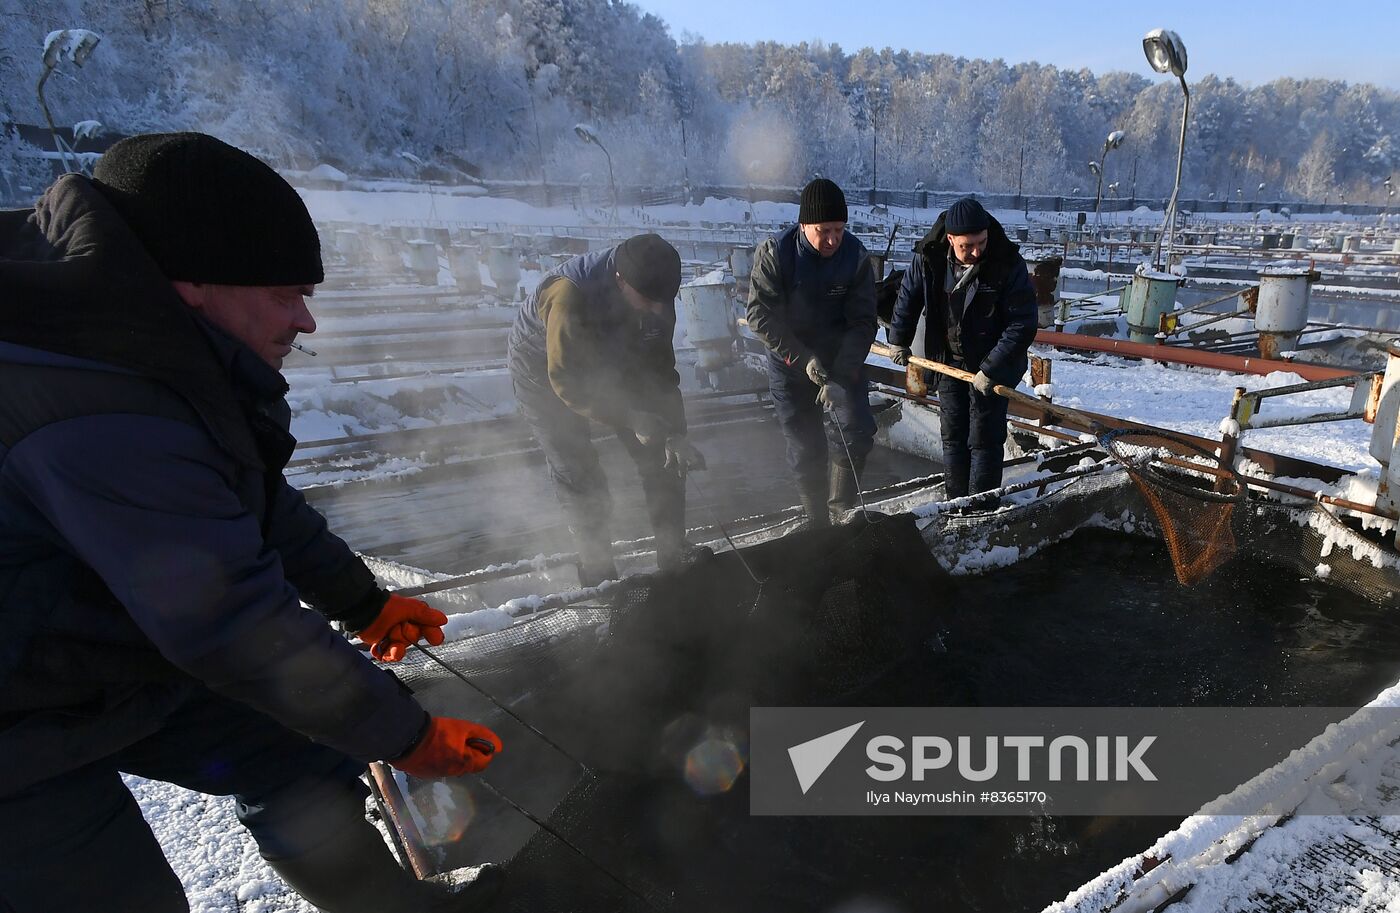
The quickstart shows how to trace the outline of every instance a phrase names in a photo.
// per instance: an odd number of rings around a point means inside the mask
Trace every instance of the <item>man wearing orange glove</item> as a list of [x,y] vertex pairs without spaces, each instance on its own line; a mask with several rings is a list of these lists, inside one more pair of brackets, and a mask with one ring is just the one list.
[[185,913],[188,901],[121,775],[164,780],[210,794],[232,796],[262,855],[297,892],[328,913],[461,913],[485,909],[499,886],[500,872],[458,885],[419,882],[397,865],[377,830],[363,816],[365,762],[382,759],[417,777],[449,777],[483,770],[503,747],[494,732],[473,722],[430,716],[404,686],[331,628],[328,619],[359,635],[379,659],[397,661],[414,641],[441,644],[446,616],[417,600],[387,595],[363,563],[282,476],[293,447],[281,368],[297,335],[316,329],[305,302],[323,276],[316,231],[301,198],[276,172],[246,153],[199,133],[137,136],[113,145],[89,178],[72,173],[59,178],[30,210],[0,213],[0,606],[0,911],[107,910]]

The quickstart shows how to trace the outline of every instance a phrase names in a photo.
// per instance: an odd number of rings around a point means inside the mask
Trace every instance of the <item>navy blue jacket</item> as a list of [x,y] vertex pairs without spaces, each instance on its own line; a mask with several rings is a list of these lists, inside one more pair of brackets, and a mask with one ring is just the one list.
[[281,475],[293,447],[281,375],[184,305],[115,212],[85,178],[71,174],[54,183],[33,210],[0,214],[0,470],[0,792],[14,790],[101,758],[159,728],[163,714],[200,686],[248,704],[288,727],[361,760],[397,757],[411,746],[427,717],[409,693],[328,626],[327,615],[355,629],[372,620],[384,600],[366,567]]
[[[997,220],[991,219],[987,246],[975,296],[965,304],[958,336],[967,370],[984,372],[999,384],[1015,386],[1027,370],[1027,351],[1035,337],[1038,319],[1034,291],[1029,280],[1026,263]],[[921,314],[927,314],[924,357],[947,364],[951,357],[947,344],[945,279],[950,246],[944,224],[944,216],[940,216],[928,234],[916,245],[910,268],[906,271],[895,304],[889,339],[894,345],[911,346]]]
[[809,356],[816,355],[831,376],[853,383],[859,375],[878,328],[873,269],[866,249],[856,236],[847,231],[838,250],[829,258],[823,258],[800,238],[800,226],[795,226],[763,242],[757,250],[751,275],[747,317],[750,330],[766,344],[773,358],[800,370]]
[[[687,432],[672,339],[676,320],[674,310],[664,315],[642,315],[625,302],[616,283],[615,248],[574,257],[546,274],[519,310],[508,341],[508,364],[518,397],[556,397],[577,413],[614,427],[627,427],[633,409],[653,413],[665,419],[674,435]],[[561,313],[542,315],[541,299],[545,292]],[[546,321],[567,334],[551,334]]]

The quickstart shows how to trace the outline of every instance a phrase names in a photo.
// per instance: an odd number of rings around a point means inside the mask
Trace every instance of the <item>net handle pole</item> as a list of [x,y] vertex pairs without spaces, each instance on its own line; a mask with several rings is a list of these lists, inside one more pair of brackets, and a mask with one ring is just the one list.
[[[1069,420],[1079,423],[1088,428],[1100,427],[1103,423],[1087,413],[1048,402],[1021,392],[1012,387],[996,384],[992,390],[1006,399],[1020,403],[1061,421]],[[971,372],[927,359],[910,355],[909,364],[969,383],[973,381],[975,375]],[[870,348],[871,353],[889,358],[892,353],[890,348],[880,343],[873,343]]]

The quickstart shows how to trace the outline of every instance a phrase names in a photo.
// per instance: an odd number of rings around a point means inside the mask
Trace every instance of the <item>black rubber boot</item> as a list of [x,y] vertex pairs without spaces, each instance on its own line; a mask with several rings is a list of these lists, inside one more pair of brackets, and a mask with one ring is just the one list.
[[864,459],[856,459],[848,466],[834,461],[829,467],[827,507],[833,520],[838,523],[846,522],[849,514],[859,506],[859,498],[858,477],[864,467]]
[[712,555],[713,551],[705,546],[698,546],[685,539],[685,498],[684,479],[671,473],[666,473],[644,480],[644,491],[648,513],[653,531],[658,570],[666,572],[679,570]]
[[301,855],[267,862],[293,890],[325,913],[475,913],[489,909],[504,882],[504,872],[496,866],[482,867],[474,880],[462,882],[450,872],[434,881],[419,881],[397,863],[377,830],[362,819],[342,829],[336,839]]
[[578,558],[577,562],[579,583],[583,587],[594,587],[605,581],[618,579],[618,573],[613,557],[610,539],[608,532],[588,531],[584,526],[576,526],[571,528],[577,548]]
[[827,489],[818,478],[817,480],[798,480],[799,496],[805,517],[804,521],[791,532],[796,532],[814,529],[826,528],[831,525],[827,502]]

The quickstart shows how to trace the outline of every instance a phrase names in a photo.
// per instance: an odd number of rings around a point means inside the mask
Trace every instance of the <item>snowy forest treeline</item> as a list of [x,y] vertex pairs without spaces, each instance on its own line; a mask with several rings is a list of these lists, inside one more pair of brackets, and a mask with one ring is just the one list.
[[[82,71],[62,64],[45,89],[58,124],[94,119],[121,133],[197,128],[237,143],[291,169],[327,162],[353,174],[413,177],[425,162],[505,180],[606,183],[607,167],[598,148],[581,143],[572,127],[582,120],[595,126],[612,156],[618,184],[679,187],[681,182],[798,185],[818,172],[851,187],[954,189],[1035,193],[1094,193],[1088,162],[1099,157],[1109,131],[1125,130],[1125,145],[1107,155],[1105,196],[1162,197],[1171,191],[1182,97],[1177,81],[1148,71],[1095,73],[894,50],[848,52],[836,45],[708,44],[689,35],[675,41],[662,21],[625,2],[610,0],[42,0],[0,0],[0,65],[5,119],[43,123],[34,91],[44,36],[53,29],[82,26],[102,34],[103,42]],[[1400,158],[1400,93],[1363,84],[1317,79],[1281,79],[1254,88],[1210,75],[1212,61],[1192,59],[1192,106],[1182,195],[1196,198],[1341,200],[1386,203],[1387,181]],[[0,167],[14,168],[13,143],[2,143]],[[898,22],[890,22],[890,42],[899,42]]]

